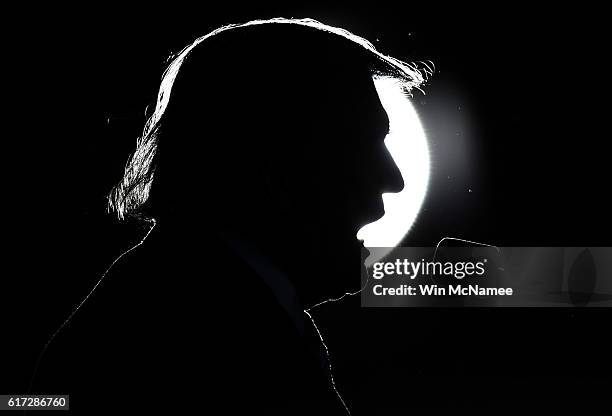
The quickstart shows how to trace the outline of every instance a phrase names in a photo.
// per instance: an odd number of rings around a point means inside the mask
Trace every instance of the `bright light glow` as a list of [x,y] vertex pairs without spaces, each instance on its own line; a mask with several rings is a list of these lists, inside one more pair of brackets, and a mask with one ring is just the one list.
[[[395,247],[401,242],[414,223],[420,210],[426,195],[430,172],[430,158],[426,136],[424,130],[417,113],[411,102],[402,91],[400,81],[385,76],[373,79],[382,104],[388,114],[390,125],[390,131],[385,140],[385,144],[399,169],[404,180],[404,188],[401,192],[392,194],[388,193],[382,196],[386,214],[380,219],[361,228],[357,234],[357,238],[363,240],[366,247]],[[370,257],[366,260],[367,265],[378,260]]]

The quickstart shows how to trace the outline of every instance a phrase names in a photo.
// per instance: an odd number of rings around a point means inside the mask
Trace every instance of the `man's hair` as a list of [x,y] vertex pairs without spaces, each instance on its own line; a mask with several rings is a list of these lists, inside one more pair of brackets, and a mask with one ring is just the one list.
[[[419,87],[433,71],[433,64],[422,62],[418,64],[405,62],[378,52],[370,42],[341,28],[329,26],[312,19],[294,19],[276,18],[267,20],[255,20],[240,24],[234,24],[223,26],[197,39],[173,57],[163,74],[154,111],[145,124],[142,135],[138,138],[136,149],[127,162],[122,179],[112,190],[108,197],[108,210],[115,213],[120,220],[128,217],[145,218],[151,214],[143,209],[149,199],[154,177],[158,168],[158,154],[161,126],[164,122],[175,81],[184,62],[196,47],[205,41],[226,32],[235,32],[244,28],[265,25],[272,28],[282,25],[298,26],[309,29],[314,32],[323,33],[330,37],[343,39],[345,43],[357,48],[368,57],[368,68],[371,76],[388,76],[397,79],[407,95],[414,89]],[[276,59],[284,59],[285,50],[274,51]],[[244,71],[250,71],[246,61]]]

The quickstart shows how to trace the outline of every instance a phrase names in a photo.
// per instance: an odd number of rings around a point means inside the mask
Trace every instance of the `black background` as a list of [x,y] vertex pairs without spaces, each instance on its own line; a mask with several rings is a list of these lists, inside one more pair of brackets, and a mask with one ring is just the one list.
[[[78,9],[22,11],[10,15],[16,27],[5,41],[5,104],[3,167],[5,244],[2,279],[3,329],[2,392],[23,394],[41,346],[116,256],[136,241],[143,230],[117,223],[105,213],[105,196],[119,176],[145,120],[145,107],[153,102],[167,56],[222,24],[272,17],[310,17],[347,29],[374,42],[381,51],[406,60],[432,60],[437,72],[413,101],[428,133],[434,164],[429,192],[419,219],[404,243],[433,245],[447,235],[499,245],[568,246],[611,245],[608,193],[608,52],[605,27],[599,19],[601,9],[537,9],[516,3],[510,7],[446,9],[442,4],[422,9],[404,3],[357,8],[302,6],[210,6],[128,10],[109,5]],[[403,309],[385,310],[361,309],[357,298],[338,305],[326,306],[315,313],[333,356],[337,385],[356,410],[491,405],[495,408],[578,407],[608,406],[611,370],[610,311],[606,309]]]

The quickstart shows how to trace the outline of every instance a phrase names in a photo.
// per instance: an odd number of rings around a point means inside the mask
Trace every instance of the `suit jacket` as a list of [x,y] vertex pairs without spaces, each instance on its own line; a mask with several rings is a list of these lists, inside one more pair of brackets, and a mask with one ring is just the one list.
[[206,414],[346,414],[331,385],[328,365],[311,322],[306,317],[302,331],[279,300],[278,296],[245,259],[222,239],[208,237],[199,241],[175,238],[154,229],[143,244],[121,259],[111,270],[93,294],[48,347],[35,378],[34,393],[69,394],[71,411],[76,414],[111,413],[122,409],[139,413],[150,411],[175,414],[199,411]]

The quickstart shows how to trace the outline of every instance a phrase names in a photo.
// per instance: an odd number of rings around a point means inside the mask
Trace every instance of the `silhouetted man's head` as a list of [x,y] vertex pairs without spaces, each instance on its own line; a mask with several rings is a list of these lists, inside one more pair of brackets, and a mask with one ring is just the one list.
[[327,253],[342,256],[343,247],[351,246],[360,227],[383,215],[382,192],[397,192],[403,188],[403,181],[383,142],[390,123],[376,92],[372,76],[396,76],[408,91],[422,81],[420,73],[413,67],[379,53],[364,40],[321,24],[317,29],[312,20],[237,26],[199,40],[175,57],[163,78],[156,110],[146,127],[135,154],[127,165],[125,177],[110,197],[111,207],[122,217],[130,215],[148,216],[177,227],[197,223],[208,230],[237,232],[282,258],[283,247],[301,241],[316,247],[323,263]]

